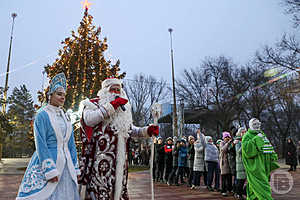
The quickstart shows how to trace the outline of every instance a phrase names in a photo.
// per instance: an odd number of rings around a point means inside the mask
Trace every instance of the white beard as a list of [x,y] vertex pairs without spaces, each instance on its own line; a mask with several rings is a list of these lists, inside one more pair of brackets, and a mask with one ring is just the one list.
[[[113,130],[127,138],[128,136],[129,138],[128,132],[130,131],[132,123],[132,119],[131,106],[129,102],[124,105],[124,106],[126,110],[124,112],[119,106],[116,110],[115,113],[111,116],[110,117],[105,124],[106,125],[110,125]],[[106,103],[110,102],[116,99],[117,96],[128,100],[127,96],[123,90],[121,88],[121,94],[110,93],[106,87],[105,89],[101,89],[98,93],[99,99],[100,97],[99,105],[102,105]]]

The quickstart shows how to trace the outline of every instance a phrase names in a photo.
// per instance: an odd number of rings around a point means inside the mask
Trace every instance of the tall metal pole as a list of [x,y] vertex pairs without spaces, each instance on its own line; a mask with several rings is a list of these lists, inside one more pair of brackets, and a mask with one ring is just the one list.
[[8,83],[9,69],[10,65],[11,51],[13,35],[14,22],[14,18],[15,19],[17,15],[16,13],[12,13],[12,15],[11,15],[13,20],[11,32],[10,42],[9,51],[7,67],[6,77],[4,91],[4,97],[3,95],[4,103],[2,105],[2,112],[5,113],[6,113],[7,96],[8,87]]
[[184,99],[180,99],[180,137],[183,137],[184,123]]
[[178,121],[176,105],[176,101],[175,86],[175,81],[174,66],[173,55],[172,38],[172,33],[173,29],[171,28],[168,29],[168,30],[170,34],[170,38],[171,52],[171,57],[172,73],[172,78],[173,94],[173,136],[179,137],[178,136],[178,125],[177,121]]

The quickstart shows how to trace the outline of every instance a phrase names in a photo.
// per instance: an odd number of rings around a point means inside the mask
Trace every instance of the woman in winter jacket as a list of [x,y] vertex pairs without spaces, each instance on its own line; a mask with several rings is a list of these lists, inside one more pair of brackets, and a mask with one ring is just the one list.
[[200,180],[202,175],[204,174],[205,168],[204,154],[205,148],[205,142],[204,137],[205,137],[201,132],[197,133],[197,139],[194,144],[194,149],[195,153],[194,160],[193,172],[194,170],[193,183],[191,189],[193,189],[199,186],[200,186]]
[[[206,143],[205,150],[205,161],[208,169],[208,173],[207,188],[209,191],[213,191],[212,184],[214,176],[215,176],[216,179],[215,180],[220,180],[217,178],[219,175],[218,167],[219,161],[219,153],[218,149],[213,143],[212,137],[210,136],[206,136],[205,139]],[[219,188],[219,182],[217,181],[215,183],[215,189],[218,190]]]
[[244,166],[242,159],[242,139],[243,135],[247,132],[246,128],[242,127],[243,128],[239,128],[234,141],[236,153],[236,177],[237,181],[236,188],[236,198],[240,200],[243,200],[243,194],[246,194],[246,189],[244,186],[246,179],[246,174]]
[[232,190],[232,175],[231,170],[229,165],[228,156],[228,148],[231,144],[232,143],[232,139],[230,133],[228,132],[223,132],[223,140],[220,144],[220,165],[222,181],[222,194],[223,196],[227,196],[227,192],[231,192]]

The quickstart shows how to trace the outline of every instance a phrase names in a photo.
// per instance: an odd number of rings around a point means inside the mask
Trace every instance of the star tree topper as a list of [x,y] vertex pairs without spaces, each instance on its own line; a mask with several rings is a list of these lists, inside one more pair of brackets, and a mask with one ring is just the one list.
[[89,6],[93,3],[88,2],[88,0],[85,0],[80,3],[83,4],[83,8],[86,10],[87,10],[91,7]]

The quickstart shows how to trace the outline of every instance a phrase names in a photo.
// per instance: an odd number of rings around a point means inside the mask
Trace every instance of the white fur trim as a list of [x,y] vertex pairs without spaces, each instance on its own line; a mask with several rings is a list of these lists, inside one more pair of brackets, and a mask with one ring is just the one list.
[[68,147],[68,142],[70,138],[70,136],[72,132],[72,127],[71,123],[66,120],[65,116],[63,116],[66,121],[67,125],[67,130],[65,138],[63,138],[63,135],[60,128],[57,120],[56,113],[52,111],[52,110],[48,108],[49,109],[45,109],[49,116],[50,121],[56,135],[57,141],[57,155],[56,166],[59,174],[62,174],[65,163],[67,160],[68,167],[73,180],[77,183],[77,177],[75,171],[75,170],[70,154]]
[[150,137],[148,134],[148,130],[149,126],[145,127],[140,128],[140,133],[142,136],[143,137]]
[[116,176],[115,189],[115,193],[114,200],[119,200],[120,198],[123,186],[123,177],[125,160],[125,156],[126,152],[125,143],[126,138],[125,138],[120,134],[118,134],[117,154],[116,167]]
[[122,81],[120,79],[114,78],[109,78],[103,81],[101,87],[102,85],[102,89],[113,85],[120,85],[120,86],[122,85]]
[[76,172],[74,164],[68,147],[68,143],[72,134],[72,125],[70,121],[69,122],[64,114],[63,117],[67,125],[67,128],[66,135],[63,142],[64,142],[64,149],[63,149],[65,153],[67,164],[68,167],[72,178],[77,185],[77,172]]
[[88,109],[94,110],[98,108],[96,104],[95,106],[94,102],[93,104],[88,98],[80,102],[80,106],[79,107],[83,109],[85,107]]
[[147,132],[147,131],[149,127],[150,126],[144,127],[137,127],[133,125],[131,127],[132,131],[131,133],[131,137],[149,137],[148,133]]
[[111,103],[104,103],[106,104],[102,105],[105,109],[108,114],[108,116],[112,116],[115,112],[115,110],[113,106],[112,107]]
[[49,197],[53,192],[58,184],[58,182],[52,183],[53,182],[48,182],[44,189],[40,191],[29,196],[23,197],[16,197],[16,200],[38,200],[36,199],[43,200],[47,200]]
[[59,175],[59,171],[58,173],[57,169],[54,169],[46,173],[45,174],[46,180],[49,180]]

